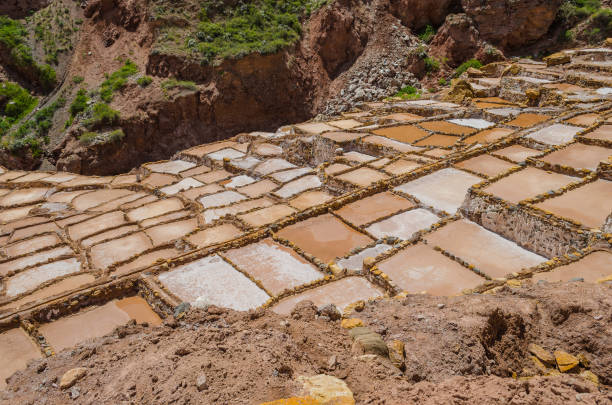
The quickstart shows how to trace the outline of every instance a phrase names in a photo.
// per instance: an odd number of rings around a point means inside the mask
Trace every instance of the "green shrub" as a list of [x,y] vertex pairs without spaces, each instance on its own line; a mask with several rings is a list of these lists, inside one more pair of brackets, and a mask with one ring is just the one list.
[[77,93],[77,95],[74,100],[70,107],[71,118],[75,116],[79,113],[86,110],[88,104],[89,98],[85,89],[80,89]]
[[161,85],[162,89],[167,90],[177,88],[191,90],[197,90],[197,88],[196,83],[195,83],[191,81],[181,81],[174,79],[169,79],[161,83]]
[[125,136],[125,135],[122,129],[118,129],[113,131],[108,135],[108,141],[111,142],[118,142],[122,140]]
[[108,104],[99,102],[94,105],[92,109],[92,117],[84,122],[85,127],[97,127],[107,125],[112,125],[118,122],[120,116],[119,112],[111,108]]
[[15,83],[9,82],[2,82],[0,85],[0,116],[4,116],[13,122],[17,121],[30,112],[37,105],[37,99],[31,95],[27,90]]
[[112,101],[114,92],[124,87],[129,77],[138,73],[138,68],[131,60],[127,60],[123,66],[119,69],[106,77],[106,80],[102,84],[100,88],[100,95],[103,101],[108,102]]
[[142,87],[146,87],[151,84],[153,80],[151,77],[147,76],[144,76],[137,79],[137,84],[141,86]]
[[445,78],[441,78],[440,80],[439,78],[438,85],[443,86],[444,86],[448,85],[448,83],[446,79]]
[[79,141],[84,144],[89,145],[95,141],[99,134],[95,132],[85,132],[79,137]]
[[[329,0],[258,0],[250,2],[241,2],[237,5],[220,2],[207,1],[203,3],[199,16],[201,20],[195,32],[184,40],[184,47],[189,50],[200,53],[205,63],[210,63],[217,59],[241,57],[256,52],[264,54],[276,52],[280,49],[297,41],[301,34],[301,27],[300,18],[308,14],[327,3]],[[177,42],[172,32],[167,32],[165,40],[169,42]]]
[[479,60],[473,59],[470,60],[465,62],[458,67],[455,72],[455,77],[459,77],[460,76],[464,73],[470,68],[480,69],[482,67],[482,63]]
[[397,92],[394,96],[394,97],[398,97],[403,99],[406,100],[412,99],[416,99],[420,98],[420,95],[415,87],[411,86],[405,86]]
[[440,62],[434,58],[427,56],[424,60],[425,64],[425,68],[428,73],[432,72],[436,72],[440,70]]
[[431,41],[436,34],[436,31],[433,26],[429,25],[428,24],[425,28],[418,36],[423,42],[428,43]]
[[84,81],[84,77],[80,76],[74,76],[72,79],[73,83],[78,84],[82,83]]

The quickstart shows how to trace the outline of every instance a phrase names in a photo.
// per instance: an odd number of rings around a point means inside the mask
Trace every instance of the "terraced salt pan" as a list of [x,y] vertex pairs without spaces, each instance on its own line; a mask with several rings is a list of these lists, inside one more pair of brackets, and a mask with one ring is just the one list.
[[189,242],[201,248],[225,242],[235,238],[241,235],[242,231],[231,224],[223,224],[218,226],[207,228],[192,235],[187,238]]
[[164,261],[178,256],[182,253],[180,251],[174,248],[167,248],[165,249],[156,250],[152,252],[144,254],[133,260],[129,262],[119,266],[111,273],[114,275],[122,275],[143,267],[151,266],[159,260],[163,260]]
[[337,120],[328,122],[328,125],[329,124],[338,128],[347,130],[350,129],[361,126],[363,124],[362,123],[356,120],[352,119],[346,119],[344,120]]
[[484,188],[483,191],[494,195],[516,204],[520,201],[531,198],[549,191],[559,189],[578,179],[568,176],[556,173],[551,173],[531,167],[528,167],[523,170],[512,174]]
[[609,156],[612,156],[612,149],[610,149],[594,145],[588,145],[579,143],[575,143],[556,151],[540,159],[553,165],[555,164],[569,166],[578,169],[586,169],[594,171],[597,169],[599,162],[607,160]]
[[332,175],[346,170],[351,168],[351,166],[345,164],[339,163],[332,163],[332,164],[326,167],[325,170],[326,175]]
[[457,136],[438,134],[434,134],[414,144],[417,146],[427,146],[444,147],[448,147],[452,146],[461,139]]
[[61,246],[56,248],[29,255],[10,261],[0,263],[0,276],[4,276],[11,271],[16,271],[36,264],[45,263],[49,260],[66,255],[72,255],[73,251],[67,246]]
[[276,295],[287,289],[292,289],[296,287],[322,278],[323,274],[316,270],[316,268],[298,255],[291,249],[281,245],[270,239],[266,239],[259,242],[237,249],[230,250],[222,254],[239,268],[261,282],[266,290]]
[[380,218],[385,217],[403,210],[411,209],[415,206],[412,202],[404,198],[389,192],[383,192],[358,200],[339,209],[335,213],[340,216],[348,222],[356,226],[361,226],[376,221]]
[[593,113],[588,113],[586,114],[579,115],[568,120],[565,121],[571,125],[577,125],[587,127],[593,125],[602,119],[600,115]]
[[438,246],[473,265],[492,278],[504,277],[508,274],[538,265],[547,259],[522,248],[516,244],[470,221],[462,219],[451,223],[429,234],[424,237],[430,246]]
[[247,199],[243,195],[233,191],[225,191],[223,192],[209,195],[199,198],[198,200],[204,208],[212,208],[224,206]]
[[0,368],[0,390],[6,389],[6,379],[17,371],[24,369],[30,360],[42,358],[39,348],[21,328],[16,328],[0,333],[0,358],[3,360]]
[[606,219],[612,212],[612,182],[601,179],[595,181],[567,192],[557,197],[545,200],[541,203],[534,205],[538,208],[552,212],[562,217],[573,219],[591,228],[600,228],[605,223]]
[[26,217],[31,210],[37,207],[37,205],[31,205],[17,208],[0,210],[0,223],[4,223],[16,220],[22,218]]
[[467,138],[463,141],[467,144],[475,143],[482,144],[492,143],[513,133],[514,131],[510,129],[504,128],[492,128],[478,133]]
[[593,131],[589,133],[582,135],[586,138],[590,139],[594,139],[606,141],[612,141],[612,125],[602,125]]
[[143,232],[139,232],[124,237],[99,244],[92,247],[90,251],[91,262],[92,266],[100,269],[104,269],[115,263],[123,261],[135,256],[153,247],[149,238]]
[[194,163],[182,160],[173,160],[168,162],[154,163],[145,165],[146,168],[154,172],[167,173],[176,175],[183,171],[190,169],[197,165]]
[[542,153],[541,151],[525,147],[517,144],[518,145],[512,145],[508,147],[492,152],[495,155],[505,157],[509,159],[518,163],[523,162],[528,158],[538,155]]
[[5,254],[9,257],[14,257],[35,252],[42,249],[62,243],[61,240],[57,234],[51,233],[18,242],[8,245],[4,248]]
[[452,119],[448,121],[452,123],[463,126],[465,126],[481,130],[489,128],[495,125],[495,123],[482,119],[467,118],[469,119]]
[[18,229],[13,232],[8,242],[12,242],[23,239],[40,234],[50,232],[59,232],[60,228],[53,222],[49,222],[40,224]]
[[461,293],[463,289],[473,288],[485,282],[486,279],[467,269],[458,263],[435,251],[429,246],[420,243],[403,250],[378,264],[378,268],[390,277],[401,289],[413,294],[417,294],[425,291],[430,294],[437,295],[456,295]]
[[421,127],[434,132],[451,135],[470,135],[476,132],[476,129],[471,127],[456,124],[449,121],[427,121],[419,124]]
[[534,282],[541,280],[552,282],[567,282],[579,277],[586,282],[594,283],[603,278],[609,276],[612,271],[612,253],[604,251],[595,251],[577,261],[557,268],[551,271],[534,274],[533,278]]
[[272,158],[274,159],[269,159],[258,165],[255,169],[255,173],[260,174],[258,175],[264,176],[272,173],[277,171],[295,168],[296,166],[287,161],[283,159],[277,158]]
[[283,151],[282,147],[272,144],[267,143],[263,143],[255,146],[254,149],[255,153],[259,154],[259,155],[268,157],[271,156],[275,156],[280,155],[284,152]]
[[315,288],[307,290],[299,294],[291,296],[280,301],[272,307],[272,311],[282,315],[289,315],[297,303],[308,300],[311,301],[318,307],[329,304],[334,304],[342,311],[350,304],[360,300],[365,300],[382,296],[382,292],[362,277],[347,277],[340,280]]
[[241,187],[250,184],[254,183],[256,180],[251,177],[247,175],[239,175],[229,179],[222,183],[222,185],[226,188],[231,189]]
[[459,167],[465,169],[491,177],[494,177],[509,170],[511,168],[517,166],[513,164],[486,154],[483,154],[456,164]]
[[429,132],[423,130],[415,126],[411,125],[405,125],[399,126],[379,129],[371,132],[377,135],[383,136],[401,142],[408,143],[412,143],[416,141],[429,135]]
[[161,283],[182,300],[194,304],[198,301],[198,305],[214,305],[243,311],[256,308],[262,305],[269,299],[268,295],[249,279],[216,254],[178,267],[172,271],[163,273],[158,277]]
[[69,236],[72,240],[77,241],[87,237],[103,230],[123,225],[127,223],[124,213],[120,211],[115,211],[104,214],[74,225],[69,226],[67,230]]
[[7,207],[19,205],[31,204],[37,202],[43,201],[51,189],[47,188],[30,188],[26,189],[19,189],[11,192],[1,197],[0,198],[0,207]]
[[284,204],[278,204],[265,208],[264,208],[247,213],[238,215],[241,220],[253,227],[257,227],[273,223],[296,212],[296,210]]
[[33,289],[45,282],[50,280],[80,271],[81,265],[79,261],[75,258],[65,260],[57,261],[32,268],[21,272],[16,275],[9,278],[5,283],[5,292],[7,297],[12,297]]
[[383,170],[393,175],[398,175],[410,172],[416,169],[422,165],[414,161],[404,160],[405,159],[400,159],[396,161],[389,164],[383,168]]
[[327,131],[333,131],[338,129],[333,126],[328,125],[324,123],[305,123],[301,124],[295,125],[295,127],[304,132],[311,134],[320,134]]
[[285,183],[305,174],[309,173],[313,170],[307,166],[302,168],[298,168],[274,173],[269,176],[282,183]]
[[24,183],[38,181],[44,179],[50,175],[47,173],[34,172],[20,177],[10,182],[15,183]]
[[241,158],[245,156],[244,153],[243,153],[231,148],[227,148],[225,149],[219,150],[219,151],[208,154],[207,157],[213,160],[220,161],[226,158],[230,159],[236,159]]
[[222,169],[218,170],[211,171],[203,174],[192,176],[197,180],[203,183],[207,184],[216,182],[232,177],[232,173],[227,172],[227,171]]
[[80,312],[74,315],[42,325],[39,330],[46,340],[57,352],[94,338],[101,337],[110,333],[117,327],[124,325],[133,319],[138,323],[146,322],[154,326],[161,325],[161,319],[141,297],[130,297],[119,300],[114,300],[102,306]]
[[441,219],[439,217],[424,209],[418,208],[391,217],[373,224],[366,228],[368,232],[378,238],[383,238],[389,236],[394,236],[406,240],[412,239],[416,232],[428,228]]
[[507,123],[506,125],[523,128],[527,128],[538,124],[548,120],[552,117],[542,114],[528,113],[524,113],[519,115],[514,119]]
[[289,240],[298,246],[306,252],[315,256],[325,262],[329,262],[337,257],[342,257],[349,253],[352,249],[364,246],[372,242],[371,238],[354,230],[329,213],[320,216],[312,218],[296,223],[285,228],[278,232],[278,236]]
[[194,178],[190,178],[185,178],[179,182],[169,186],[160,189],[160,191],[168,195],[174,195],[182,191],[188,190],[192,188],[201,187],[205,185]]
[[178,176],[168,174],[156,173],[154,172],[141,181],[141,184],[148,185],[155,188],[163,187],[174,183],[178,180]]
[[287,183],[275,192],[273,193],[277,196],[284,199],[289,198],[304,191],[320,187],[322,184],[319,178],[315,175],[309,175],[300,178],[291,182]]
[[151,239],[154,246],[162,245],[168,243],[173,240],[180,238],[192,232],[199,226],[196,218],[193,218],[184,220],[172,222],[167,224],[158,225],[144,231]]
[[365,249],[359,253],[351,256],[347,258],[341,259],[337,261],[337,265],[344,269],[352,271],[361,272],[363,269],[363,260],[369,257],[374,258],[392,248],[393,247],[384,243],[380,243],[372,247]]
[[233,165],[241,169],[245,170],[249,170],[256,166],[257,164],[261,163],[261,160],[251,156],[247,156],[239,159],[233,159],[231,162]]
[[80,245],[84,248],[87,248],[94,245],[106,240],[115,239],[119,237],[135,231],[139,230],[138,225],[126,225],[104,232],[95,235],[84,239],[80,241]]
[[367,167],[361,167],[354,170],[344,173],[335,177],[339,179],[361,187],[365,187],[373,183],[389,178],[389,176],[378,171]]
[[252,198],[259,197],[277,188],[279,186],[269,179],[265,179],[243,187],[238,188],[237,191]]
[[354,151],[349,151],[351,152],[344,153],[342,156],[349,161],[359,163],[366,163],[371,161],[376,160],[376,157]]
[[527,138],[529,138],[548,145],[557,145],[571,141],[577,133],[583,130],[583,128],[561,124],[555,124],[541,129],[528,135]]
[[465,198],[468,189],[473,185],[482,181],[482,179],[471,174],[452,168],[446,168],[396,187],[395,190],[415,196],[423,203],[452,214],[456,212],[462,204]]
[[225,207],[208,209],[203,212],[204,222],[208,224],[213,222],[217,219],[229,214],[235,215],[244,212],[252,210],[256,208],[261,208],[270,206],[275,203],[267,197],[254,199],[241,202]]
[[179,210],[184,208],[183,204],[178,198],[169,198],[150,203],[131,210],[127,212],[128,220],[138,222],[150,218],[165,214],[170,212]]
[[180,193],[184,197],[194,201],[200,197],[208,194],[212,194],[220,192],[225,189],[218,184],[214,183],[201,187],[193,188]]
[[362,143],[369,144],[381,147],[390,148],[400,152],[413,152],[417,151],[422,150],[422,148],[415,146],[410,145],[402,142],[390,139],[381,136],[375,135],[371,135],[362,139]]
[[322,204],[335,198],[330,194],[324,191],[315,190],[313,191],[308,191],[301,194],[288,202],[289,205],[299,210],[304,210],[312,207],[318,205]]

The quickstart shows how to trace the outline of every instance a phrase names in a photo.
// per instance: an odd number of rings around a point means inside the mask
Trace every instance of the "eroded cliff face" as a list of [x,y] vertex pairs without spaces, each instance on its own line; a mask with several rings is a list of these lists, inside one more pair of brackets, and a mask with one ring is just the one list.
[[[502,1],[483,2],[467,0],[378,0],[370,3],[356,0],[339,0],[319,9],[303,22],[301,39],[297,43],[271,55],[252,54],[241,59],[227,59],[216,67],[181,54],[153,49],[161,21],[153,19],[153,4],[144,0],[92,0],[85,4],[83,25],[64,78],[83,76],[88,89],[96,90],[107,74],[119,68],[122,60],[130,59],[138,66],[140,73],[152,76],[153,84],[144,88],[131,83],[115,94],[110,106],[120,112],[119,126],[126,135],[121,142],[87,145],[79,141],[84,129],[75,124],[64,129],[63,123],[70,117],[67,112],[60,113],[50,133],[51,141],[43,157],[3,155],[0,163],[13,167],[33,168],[40,165],[87,174],[109,174],[128,170],[145,161],[167,158],[178,150],[252,130],[274,130],[285,123],[306,120],[322,112],[329,114],[344,110],[358,102],[371,101],[393,94],[406,85],[419,85],[417,80],[425,71],[419,51],[424,44],[414,35],[427,25],[440,26],[429,50],[430,55],[447,59],[450,67],[476,56],[486,62],[503,58],[503,52],[535,41],[547,31],[555,17],[560,1],[516,1],[509,5]],[[169,78],[196,82],[194,90],[165,90],[159,85]],[[69,103],[79,88],[65,79],[61,87]],[[180,18],[172,24],[186,24]]]

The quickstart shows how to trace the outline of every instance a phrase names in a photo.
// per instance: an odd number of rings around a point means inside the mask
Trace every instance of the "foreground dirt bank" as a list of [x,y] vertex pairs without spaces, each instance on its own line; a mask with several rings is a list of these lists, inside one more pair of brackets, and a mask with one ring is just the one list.
[[[392,404],[407,403],[432,404],[448,403],[525,404],[557,404],[561,403],[606,404],[612,400],[609,386],[612,382],[612,297],[610,285],[594,285],[577,282],[564,285],[546,284],[517,289],[508,288],[495,295],[477,295],[446,298],[423,295],[367,303],[361,312],[350,314],[388,343],[398,339],[406,344],[404,365],[399,368],[385,355],[362,355],[339,320],[332,321],[326,316],[317,316],[317,308],[301,303],[287,319],[267,311],[241,313],[210,307],[206,310],[193,310],[178,321],[168,318],[160,328],[132,325],[118,329],[111,335],[32,363],[27,370],[10,377],[7,391],[0,394],[0,402],[9,404],[174,403],[259,403],[300,395],[299,376],[325,374],[344,380],[354,395],[356,403]],[[582,364],[563,374],[550,365],[538,370],[530,352],[529,344],[537,344],[546,352],[563,351],[581,358]],[[65,372],[76,367],[84,367],[87,374],[70,389],[59,389],[59,381]],[[599,379],[599,385],[592,382],[593,374]]]

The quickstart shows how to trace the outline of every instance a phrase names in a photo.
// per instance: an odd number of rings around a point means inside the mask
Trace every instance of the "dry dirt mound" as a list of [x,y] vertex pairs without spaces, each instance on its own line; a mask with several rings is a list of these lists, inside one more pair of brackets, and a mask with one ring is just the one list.
[[[346,330],[326,316],[317,316],[317,309],[304,303],[295,308],[291,317],[283,318],[268,311],[242,313],[211,307],[206,310],[194,310],[178,321],[172,320],[157,328],[140,325],[130,325],[118,329],[111,335],[63,352],[54,357],[33,362],[27,369],[10,377],[7,391],[0,394],[0,401],[7,404],[124,403],[168,404],[173,403],[259,403],[299,395],[298,377],[303,375],[328,374],[344,380],[353,393],[356,403],[394,404],[403,403],[436,404],[442,403],[549,404],[569,403],[606,404],[612,400],[609,385],[612,381],[612,340],[610,332],[612,298],[610,285],[572,283],[565,285],[542,285],[503,290],[496,295],[477,295],[446,298],[423,295],[368,303],[358,315],[372,331],[380,334],[385,341],[400,340],[406,344],[405,371],[401,371],[385,356],[360,355]],[[583,358],[584,363],[564,375],[550,368],[548,377],[538,376],[527,348],[532,342],[548,351],[563,350]],[[65,371],[84,366],[86,373],[74,386],[63,390],[58,387]],[[599,377],[599,386],[584,378],[586,368]],[[526,377],[517,379],[506,377],[513,373]]]

